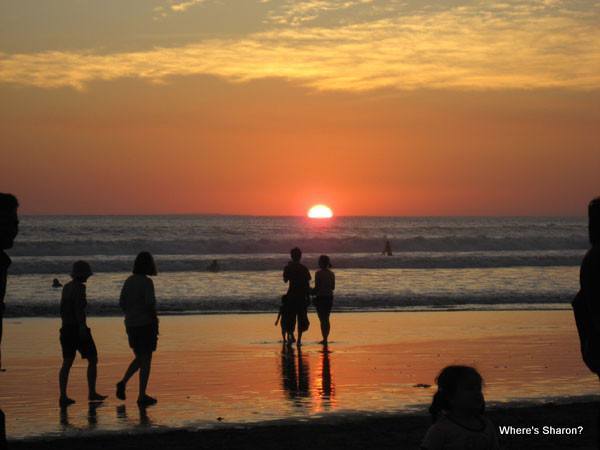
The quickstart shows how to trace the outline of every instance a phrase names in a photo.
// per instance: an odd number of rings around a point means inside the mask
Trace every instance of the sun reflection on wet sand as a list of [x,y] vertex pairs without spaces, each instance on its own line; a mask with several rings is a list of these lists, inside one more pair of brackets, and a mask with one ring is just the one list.
[[528,399],[597,394],[597,382],[580,361],[578,342],[571,313],[567,311],[467,311],[455,312],[347,313],[332,315],[332,340],[327,350],[317,343],[318,319],[311,315],[312,327],[302,348],[281,346],[269,314],[171,316],[161,317],[161,333],[148,392],[159,397],[158,405],[140,411],[135,403],[137,380],[133,379],[128,389],[126,403],[114,399],[114,385],[131,359],[121,318],[90,318],[90,324],[100,353],[98,391],[111,395],[104,404],[96,406],[86,403],[85,363],[78,359],[71,374],[70,395],[79,401],[65,412],[57,406],[57,372],[60,362],[58,339],[59,320],[53,319],[9,319],[5,321],[4,361],[9,371],[1,374],[0,402],[7,415],[7,432],[13,438],[46,434],[61,435],[100,433],[112,430],[144,430],[167,427],[200,428],[283,419],[301,419],[356,412],[425,411],[432,395],[435,376],[444,365],[455,363],[474,364],[484,376],[486,398],[489,403]]

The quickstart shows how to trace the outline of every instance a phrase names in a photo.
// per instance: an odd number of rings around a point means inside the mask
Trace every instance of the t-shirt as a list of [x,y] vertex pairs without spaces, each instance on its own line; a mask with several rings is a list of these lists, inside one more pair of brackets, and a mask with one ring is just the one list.
[[327,269],[323,269],[316,272],[315,277],[315,293],[317,296],[326,297],[332,296],[335,289],[335,274],[331,270]]
[[499,445],[495,427],[491,421],[484,417],[481,417],[481,427],[478,429],[471,429],[457,423],[447,416],[443,414],[428,430],[421,444],[421,449],[432,450],[499,450]]
[[85,310],[87,305],[86,294],[86,285],[80,281],[72,280],[64,285],[62,293],[60,308],[62,323],[63,326],[76,325],[86,325],[86,315]]
[[152,279],[142,274],[132,274],[125,282],[122,289],[119,303],[125,314],[125,325],[128,327],[135,327],[149,325],[155,323],[157,319],[156,310],[156,302],[154,286]]
[[289,282],[288,295],[301,297],[307,295],[309,291],[309,284],[311,277],[309,270],[302,263],[292,261],[284,268],[283,276],[284,282]]
[[7,275],[8,269],[11,263],[11,259],[4,251],[0,250],[0,316],[2,316],[4,311],[4,299],[6,294],[7,280]]

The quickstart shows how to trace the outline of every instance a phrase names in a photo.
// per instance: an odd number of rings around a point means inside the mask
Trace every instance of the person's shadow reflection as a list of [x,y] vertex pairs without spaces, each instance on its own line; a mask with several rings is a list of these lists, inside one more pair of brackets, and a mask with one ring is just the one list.
[[321,383],[318,390],[320,397],[324,400],[323,405],[327,407],[331,406],[332,402],[335,397],[335,386],[332,380],[332,373],[330,359],[330,355],[331,353],[325,345],[321,354]]
[[[147,412],[148,407],[138,405],[139,417],[139,422],[137,426],[145,428],[152,427],[153,423]],[[125,404],[117,406],[116,411],[116,415],[118,420],[124,423],[129,424],[129,418],[127,412],[126,406]]]
[[[88,425],[87,430],[93,430],[97,428],[98,420],[98,415],[97,410],[105,404],[101,402],[91,402],[88,404],[88,408],[87,419]],[[69,418],[68,407],[60,407],[60,423],[64,431],[71,429],[78,429],[78,427],[71,424]]]
[[281,354],[281,371],[283,388],[288,398],[293,402],[294,406],[301,407],[305,407],[309,405],[306,399],[309,399],[311,395],[310,388],[310,369],[308,357],[299,348],[298,351],[297,361],[294,347],[283,344]]
[[87,417],[88,423],[88,429],[92,430],[96,428],[98,423],[98,417],[97,410],[101,408],[104,404],[100,402],[92,402],[88,404],[88,413]]

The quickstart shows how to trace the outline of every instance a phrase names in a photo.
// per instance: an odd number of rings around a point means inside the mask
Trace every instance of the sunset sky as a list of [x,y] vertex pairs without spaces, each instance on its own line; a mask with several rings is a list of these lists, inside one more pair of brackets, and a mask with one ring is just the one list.
[[24,213],[128,214],[149,213],[303,214],[314,203],[326,203],[339,215],[583,215],[589,199],[600,194],[600,1],[520,0],[503,1],[283,0],[56,0],[45,2],[22,0],[0,2],[0,190],[17,194]]

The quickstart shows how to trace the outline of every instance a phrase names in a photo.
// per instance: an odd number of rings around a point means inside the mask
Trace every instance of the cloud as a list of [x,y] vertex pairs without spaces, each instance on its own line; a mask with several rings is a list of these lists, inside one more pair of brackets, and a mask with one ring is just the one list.
[[[128,77],[164,83],[177,76],[212,75],[239,82],[271,77],[279,77],[320,90],[361,91],[382,88],[409,90],[424,88],[447,89],[534,89],[543,88],[600,89],[600,28],[598,24],[598,10],[568,10],[546,2],[505,2],[507,6],[500,4],[461,6],[438,11],[402,14],[334,27],[300,26],[277,26],[270,30],[235,38],[210,39],[180,47],[156,48],[146,51],[105,54],[59,51],[23,54],[0,54],[0,82],[49,88],[70,86],[79,90],[95,80],[112,80]],[[314,7],[328,3],[311,1]]]
[[300,2],[292,0],[287,0],[280,9],[271,11],[269,15],[269,20],[275,23],[281,24],[285,24],[294,26],[317,19],[322,14],[327,12],[347,10],[357,6],[363,6],[371,3],[375,0],[308,0]]
[[196,4],[202,3],[206,0],[188,0],[184,1],[172,1],[170,4],[170,8],[172,11],[181,12],[185,11]]

